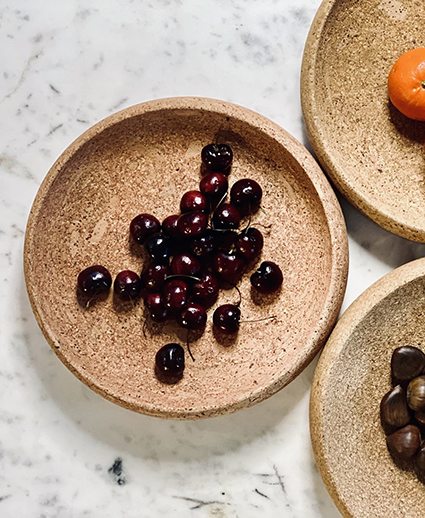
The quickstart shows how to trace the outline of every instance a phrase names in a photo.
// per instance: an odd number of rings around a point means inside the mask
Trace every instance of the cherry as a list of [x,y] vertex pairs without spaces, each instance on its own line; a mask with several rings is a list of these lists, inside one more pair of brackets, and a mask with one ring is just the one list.
[[252,286],[256,289],[261,293],[270,293],[275,291],[279,289],[282,284],[283,280],[282,272],[278,265],[272,262],[268,261],[263,261],[257,271],[252,274],[250,278]]
[[241,217],[239,210],[233,205],[229,203],[223,203],[214,211],[213,218],[213,227],[216,229],[237,229],[240,223]]
[[163,234],[169,237],[175,241],[180,241],[183,237],[177,227],[177,222],[180,216],[181,215],[169,215],[162,223],[162,230]]
[[233,154],[232,150],[229,145],[223,144],[219,144],[213,143],[208,145],[203,148],[201,154],[201,158],[203,163],[206,168],[212,171],[220,171],[224,172],[229,170],[233,159]]
[[160,293],[148,293],[145,297],[144,301],[147,308],[153,321],[158,322],[164,322],[170,318],[171,314],[169,310],[165,307],[163,295]]
[[149,214],[144,213],[137,216],[131,221],[130,226],[130,233],[133,238],[137,243],[142,244],[152,235],[156,233],[161,229],[161,225],[157,218]]
[[207,231],[203,236],[193,239],[190,244],[190,248],[193,254],[199,259],[207,258],[209,256],[215,251],[216,247],[216,237],[213,231]]
[[198,277],[201,271],[201,266],[199,262],[196,258],[189,254],[185,253],[181,253],[174,256],[171,262],[171,270],[174,275],[185,275],[189,276]]
[[207,314],[205,308],[201,305],[193,302],[189,302],[182,312],[177,315],[176,319],[178,324],[182,327],[192,330],[200,330],[204,328],[206,323],[207,318]]
[[165,307],[171,311],[176,312],[183,310],[186,305],[188,301],[188,287],[187,283],[181,280],[177,279],[173,279],[168,281],[165,285],[163,289],[164,303]]
[[243,231],[238,237],[235,244],[235,247],[239,255],[241,255],[246,261],[250,261],[257,257],[261,251],[263,247],[263,242],[264,242],[262,233],[258,230],[250,226],[246,231]]
[[112,279],[108,270],[104,267],[100,265],[94,265],[87,268],[80,272],[77,279],[77,283],[80,290],[88,297],[92,297],[100,295],[109,291],[112,283]]
[[237,232],[230,230],[226,231],[217,231],[214,233],[216,240],[216,246],[218,250],[222,251],[229,252],[235,248],[235,243],[238,237]]
[[171,253],[171,239],[167,236],[161,233],[159,233],[149,238],[145,243],[145,247],[152,260],[157,263],[164,264],[168,263]]
[[213,200],[220,199],[227,193],[228,187],[228,180],[226,176],[222,173],[218,172],[212,172],[203,177],[200,183],[200,190],[203,195],[209,199]]
[[262,196],[262,189],[260,185],[254,180],[250,179],[243,179],[238,181],[232,186],[230,194],[231,202],[239,209],[243,211],[256,208],[260,203]]
[[142,273],[142,281],[143,287],[147,290],[151,292],[160,292],[162,289],[168,276],[171,275],[171,269],[168,265],[152,263],[147,266],[147,267]]
[[128,270],[124,270],[119,273],[116,277],[114,283],[114,293],[119,297],[124,300],[131,300],[137,298],[140,293],[142,284],[140,278],[138,274],[132,271]]
[[213,269],[216,274],[223,280],[230,283],[234,284],[238,280],[242,273],[245,266],[244,260],[239,256],[235,254],[223,252],[218,252],[214,259],[213,265]]
[[195,212],[204,212],[208,210],[209,204],[207,199],[202,192],[196,190],[192,190],[187,192],[182,196],[180,204],[180,209],[182,213]]
[[213,274],[207,272],[202,275],[201,280],[193,284],[192,289],[192,300],[201,304],[205,307],[209,307],[215,303],[218,297],[219,291],[219,283],[217,279]]
[[189,212],[181,215],[178,220],[177,227],[181,234],[185,237],[196,237],[200,236],[205,233],[208,223],[208,218],[206,214],[202,212]]
[[231,304],[226,304],[218,307],[215,311],[213,315],[213,322],[214,326],[224,333],[227,334],[231,334],[235,333],[239,330],[239,326],[240,322],[241,312],[238,306]]
[[176,343],[170,343],[165,345],[156,353],[155,362],[156,368],[160,374],[168,376],[177,376],[183,373],[185,366],[184,350],[182,346]]

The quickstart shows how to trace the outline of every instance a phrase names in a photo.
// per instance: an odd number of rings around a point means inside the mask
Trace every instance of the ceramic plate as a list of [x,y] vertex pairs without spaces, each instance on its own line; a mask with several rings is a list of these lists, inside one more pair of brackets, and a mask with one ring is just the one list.
[[380,420],[380,400],[391,388],[390,362],[393,350],[402,345],[412,345],[425,351],[425,259],[419,259],[395,270],[381,279],[360,296],[347,310],[337,324],[324,348],[315,373],[311,394],[310,415],[311,434],[314,452],[320,472],[330,494],[344,517],[357,518],[422,518],[425,514],[425,491],[424,480],[420,481],[413,470],[395,463],[387,450],[385,436]]
[[321,5],[312,25],[306,44],[303,61],[301,84],[303,111],[308,134],[314,151],[334,184],[353,205],[384,228],[406,238],[425,243],[425,153],[424,149],[425,123],[410,120],[397,111],[388,100],[387,79],[391,67],[401,54],[408,50],[425,45],[425,11],[421,0],[325,0]]
[[[347,236],[339,205],[321,170],[305,148],[279,127],[263,117],[241,107],[219,101],[196,98],[171,98],[136,105],[109,117],[88,130],[67,149],[50,170],[37,195],[28,222],[25,251],[25,270],[28,292],[35,315],[48,341],[60,358],[82,381],[108,399],[131,409],[151,415],[174,418],[196,418],[221,414],[249,406],[273,394],[292,380],[317,353],[338,315],[345,288],[347,268]],[[141,272],[148,258],[129,238],[129,223],[138,213],[153,213],[161,222],[167,215],[178,213],[180,198],[185,191],[198,188],[201,176],[200,155],[203,146],[214,141],[226,142],[233,148],[234,160],[229,182],[245,177],[256,179],[263,188],[262,209],[253,216],[251,224],[262,229],[265,239],[262,259],[277,262],[285,274],[283,289],[275,295],[260,296],[251,290],[249,276],[259,263],[251,264],[240,283],[242,320],[241,328],[236,336],[225,339],[212,331],[212,307],[209,311],[205,333],[190,336],[190,345],[195,361],[186,354],[186,368],[182,379],[175,385],[162,384],[155,376],[154,361],[157,350],[164,344],[177,341],[186,347],[187,332],[175,324],[155,325],[146,317],[142,301],[134,307],[122,307],[112,295],[87,307],[78,303],[76,284],[78,273],[89,265],[102,264],[114,275],[125,269]],[[222,291],[217,305],[239,300],[235,289]]]

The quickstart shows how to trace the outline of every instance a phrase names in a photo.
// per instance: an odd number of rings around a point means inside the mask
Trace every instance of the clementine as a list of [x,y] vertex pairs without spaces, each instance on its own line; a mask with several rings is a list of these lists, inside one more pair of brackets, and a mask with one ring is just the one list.
[[425,48],[421,47],[409,51],[401,55],[392,68],[389,74],[388,81],[388,91],[390,100],[397,109],[406,116],[412,119],[423,121],[425,120]]

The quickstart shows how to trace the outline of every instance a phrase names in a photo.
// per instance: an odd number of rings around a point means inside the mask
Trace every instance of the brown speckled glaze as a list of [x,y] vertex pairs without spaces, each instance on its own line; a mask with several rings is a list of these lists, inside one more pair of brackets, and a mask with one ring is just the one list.
[[[25,271],[27,286],[34,313],[47,339],[60,358],[82,381],[108,399],[127,408],[154,416],[185,419],[219,415],[249,406],[270,396],[295,378],[319,350],[337,317],[345,289],[347,269],[347,238],[341,211],[333,192],[319,167],[303,146],[275,124],[247,109],[220,101],[198,98],[171,98],[136,105],[103,120],[81,136],[67,149],[50,170],[37,195],[28,222],[25,251]],[[139,213],[150,212],[160,219],[177,212],[181,195],[187,190],[197,188],[201,177],[200,154],[202,146],[213,141],[226,142],[232,146],[235,159],[229,179],[231,184],[242,177],[254,177],[263,187],[263,208],[253,217],[253,224],[264,225],[265,244],[262,256],[279,264],[284,272],[284,287],[277,295],[262,297],[251,293],[248,271],[241,283],[243,321],[274,315],[275,319],[243,324],[237,337],[223,342],[212,331],[212,307],[204,334],[195,336],[191,346],[195,362],[187,355],[184,376],[175,386],[161,384],[154,375],[154,354],[165,343],[175,341],[186,344],[186,332],[173,324],[162,326],[143,325],[144,313],[142,302],[134,308],[121,307],[111,295],[85,309],[77,303],[76,282],[78,273],[91,264],[101,264],[109,269],[113,277],[122,269],[131,269],[139,273],[148,259],[129,241],[129,222]],[[238,300],[235,291],[222,291],[218,303]]]
[[337,324],[324,348],[314,376],[310,405],[310,424],[313,447],[319,469],[328,490],[344,517],[357,518],[423,518],[425,514],[425,480],[420,481],[413,470],[396,464],[387,450],[384,432],[380,420],[380,400],[391,388],[390,362],[393,350],[402,345],[410,345],[425,350],[425,259],[419,259],[401,267],[386,275],[360,296],[347,310]]
[[392,65],[402,53],[413,48],[425,46],[425,10],[422,0],[324,0],[320,6],[309,33],[304,53],[301,80],[302,105],[307,131],[316,155],[331,179],[344,196],[357,208],[387,230],[415,241],[425,242],[425,123],[408,119],[395,109],[388,99],[387,78]]

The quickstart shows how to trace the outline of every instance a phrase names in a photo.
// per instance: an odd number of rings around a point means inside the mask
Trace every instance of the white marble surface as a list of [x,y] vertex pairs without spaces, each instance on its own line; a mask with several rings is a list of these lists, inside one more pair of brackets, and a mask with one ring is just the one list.
[[[82,131],[114,111],[145,100],[176,95],[198,95],[219,98],[250,107],[271,118],[308,146],[302,122],[299,94],[300,66],[304,42],[320,0],[122,0],[45,2],[26,0],[0,1],[0,51],[2,59],[0,90],[0,262],[1,276],[0,307],[0,431],[0,516],[6,518],[135,517],[308,517],[337,518],[339,514],[326,491],[317,470],[310,446],[308,418],[309,391],[316,361],[286,389],[265,402],[234,415],[197,422],[169,422],[134,414],[107,402],[80,383],[56,358],[37,327],[26,295],[22,264],[23,240],[27,216],[39,185],[55,159]],[[424,246],[408,242],[385,232],[342,202],[350,236],[350,273],[344,308],[373,282],[398,265],[425,254]]]

